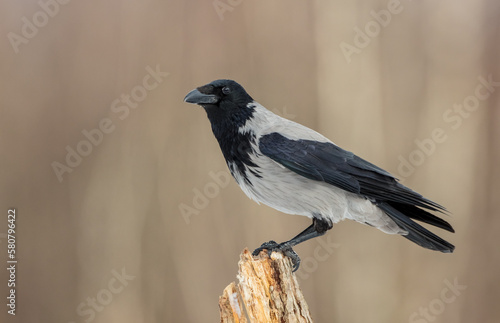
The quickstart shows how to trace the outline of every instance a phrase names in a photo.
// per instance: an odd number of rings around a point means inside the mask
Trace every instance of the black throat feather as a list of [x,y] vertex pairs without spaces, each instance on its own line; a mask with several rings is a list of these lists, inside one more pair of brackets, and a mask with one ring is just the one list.
[[258,170],[258,166],[251,161],[251,155],[256,153],[252,146],[256,140],[256,136],[252,131],[240,132],[240,130],[248,121],[252,119],[256,109],[250,105],[244,107],[240,107],[236,110],[230,111],[214,106],[205,108],[208,117],[211,123],[213,133],[219,144],[224,157],[233,177],[236,179],[235,172],[238,172],[244,179],[247,184],[252,185],[248,177],[247,170],[257,177],[261,177]]

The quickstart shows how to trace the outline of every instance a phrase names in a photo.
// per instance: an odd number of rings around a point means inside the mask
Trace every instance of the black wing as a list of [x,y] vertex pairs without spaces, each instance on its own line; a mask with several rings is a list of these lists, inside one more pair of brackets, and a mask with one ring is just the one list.
[[402,212],[408,217],[454,232],[450,224],[426,211],[420,208],[436,211],[445,211],[445,208],[436,203],[425,198],[419,194],[399,183],[396,178],[386,171],[339,147],[329,142],[320,142],[309,140],[291,140],[278,133],[271,133],[261,137],[259,141],[259,149],[263,154],[289,169],[309,179],[322,181],[367,198],[377,204],[386,202]]

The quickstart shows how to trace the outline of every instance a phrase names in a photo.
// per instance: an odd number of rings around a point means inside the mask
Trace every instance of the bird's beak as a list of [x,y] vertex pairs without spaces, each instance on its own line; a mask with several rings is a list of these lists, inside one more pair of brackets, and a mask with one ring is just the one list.
[[218,99],[216,95],[214,95],[204,94],[197,90],[199,89],[195,89],[188,93],[184,99],[185,102],[196,104],[213,104],[217,103]]

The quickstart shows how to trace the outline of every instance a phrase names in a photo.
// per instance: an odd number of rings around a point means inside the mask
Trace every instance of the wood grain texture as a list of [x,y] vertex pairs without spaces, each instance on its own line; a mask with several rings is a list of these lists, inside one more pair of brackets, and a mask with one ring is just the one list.
[[308,306],[300,288],[295,275],[292,271],[291,261],[280,253],[272,253],[270,258],[266,252],[261,252],[257,257],[253,257],[248,249],[244,249],[240,256],[238,277],[238,285],[233,282],[226,287],[219,301],[221,322],[312,322]]

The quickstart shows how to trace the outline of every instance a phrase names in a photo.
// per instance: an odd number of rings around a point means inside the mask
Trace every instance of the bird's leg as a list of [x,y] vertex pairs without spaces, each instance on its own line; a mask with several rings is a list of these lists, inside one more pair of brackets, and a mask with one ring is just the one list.
[[321,236],[325,234],[327,230],[332,229],[333,225],[330,221],[322,220],[324,219],[313,218],[313,224],[293,238],[286,242],[283,242],[288,244],[292,247],[298,244],[316,237]]
[[267,249],[270,256],[273,251],[281,251],[286,256],[290,257],[292,261],[293,265],[293,271],[298,270],[300,263],[300,258],[292,248],[298,244],[316,237],[321,236],[325,234],[327,230],[331,229],[333,225],[330,221],[328,221],[314,217],[313,222],[310,226],[296,236],[289,240],[279,244],[274,241],[270,241],[262,244],[259,248],[255,249],[252,254],[255,256],[259,254],[262,250]]

